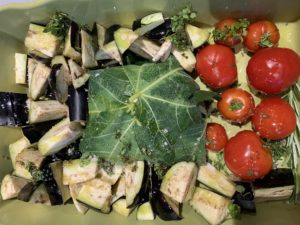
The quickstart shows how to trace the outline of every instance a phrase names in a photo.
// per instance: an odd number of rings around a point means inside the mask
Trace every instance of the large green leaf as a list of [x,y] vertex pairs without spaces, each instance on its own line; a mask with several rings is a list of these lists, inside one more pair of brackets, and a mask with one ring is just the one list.
[[101,70],[91,71],[89,94],[89,121],[80,145],[81,151],[97,155],[109,161],[132,160],[138,160],[145,159],[157,164],[171,165],[179,161],[195,161],[200,164],[205,160],[204,136],[205,122],[198,106],[199,100],[199,87],[190,76],[185,73],[177,62],[171,58],[166,63],[154,64],[148,63],[141,66],[132,65]]

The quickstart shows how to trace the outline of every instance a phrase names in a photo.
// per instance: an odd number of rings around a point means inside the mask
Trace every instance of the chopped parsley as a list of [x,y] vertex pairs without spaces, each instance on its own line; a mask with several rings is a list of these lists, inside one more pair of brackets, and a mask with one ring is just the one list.
[[49,32],[54,35],[58,37],[63,38],[65,37],[69,29],[71,23],[71,19],[68,16],[68,14],[61,12],[56,12],[50,19],[44,30],[44,32]]
[[38,169],[37,168],[32,162],[28,162],[25,167],[26,170],[28,170],[32,177],[34,183],[37,183],[44,180],[44,176],[42,171]]

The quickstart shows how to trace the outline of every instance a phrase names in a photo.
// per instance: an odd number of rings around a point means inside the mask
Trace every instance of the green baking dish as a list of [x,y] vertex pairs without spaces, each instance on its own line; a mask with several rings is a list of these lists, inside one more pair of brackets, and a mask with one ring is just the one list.
[[[134,19],[151,12],[162,11],[167,15],[174,12],[185,4],[186,0],[68,0],[32,0],[25,3],[16,3],[0,6],[0,59],[1,63],[0,72],[0,91],[26,92],[26,87],[14,84],[14,52],[23,50],[23,41],[30,22],[45,22],[55,10],[65,11],[80,22],[91,23],[95,20],[105,24],[111,24],[122,21],[123,25],[129,25]],[[134,213],[128,218],[124,218],[114,213],[107,215],[96,213],[91,210],[85,215],[78,214],[75,208],[71,205],[50,207],[41,205],[34,205],[15,200],[4,201],[0,200],[0,225],[39,225],[62,224],[82,225],[95,224],[158,224],[208,224],[205,220],[194,212],[188,205],[184,207],[184,219],[178,222],[164,222],[158,219],[150,222],[138,222]],[[198,13],[197,21],[213,25],[219,18],[231,17],[268,18],[281,23],[282,29],[286,29],[283,33],[284,38],[282,42],[285,46],[290,47],[300,53],[300,1],[292,0],[218,0],[190,0],[194,8]],[[229,220],[223,224],[254,224],[291,225],[300,223],[300,205],[289,204],[284,202],[273,202],[271,203],[261,203],[257,205],[257,215],[243,215],[241,220]],[[11,163],[8,157],[8,145],[22,136],[18,128],[10,128],[0,127],[0,180],[7,173],[11,172]]]

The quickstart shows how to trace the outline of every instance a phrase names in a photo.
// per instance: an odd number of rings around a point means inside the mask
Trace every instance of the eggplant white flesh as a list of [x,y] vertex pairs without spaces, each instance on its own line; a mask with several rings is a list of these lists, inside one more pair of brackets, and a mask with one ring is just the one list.
[[68,118],[63,120],[50,129],[39,141],[38,144],[39,151],[40,151],[42,155],[50,155],[55,153],[59,151],[75,141],[82,136],[83,132],[83,129],[80,123],[76,122],[70,122]]
[[[126,193],[126,183],[124,174],[122,174],[119,179],[115,185],[113,185],[112,190],[112,198],[111,203],[113,203],[119,199],[123,197],[125,197]],[[124,198],[125,202],[127,201]]]
[[8,175],[5,175],[1,183],[1,192],[2,200],[13,199],[11,198],[16,198],[24,186],[31,182],[30,181],[26,179],[19,177],[7,174]]
[[76,199],[80,190],[82,187],[82,183],[77,183],[79,184],[73,184],[69,185],[70,192],[74,205],[78,212],[82,214],[86,214],[86,213],[89,209],[86,205],[81,203]]
[[102,208],[106,206],[107,202],[111,203],[110,202],[112,194],[111,191],[111,185],[105,182],[98,178],[97,178],[90,180],[83,183],[81,188],[78,194],[77,199],[78,201],[82,202],[95,209],[101,210]]
[[155,215],[154,213],[151,205],[150,202],[146,202],[144,203],[138,207],[137,212],[137,220],[142,221],[151,221],[155,219]]
[[197,187],[192,198],[190,202],[190,204],[194,210],[205,218],[209,224],[213,225],[217,225],[222,223],[228,216],[229,212],[228,208],[231,203],[232,202],[228,199],[224,197],[213,192],[203,188]]
[[28,58],[27,63],[27,82],[29,87],[30,87],[31,79],[33,75],[33,73],[38,63],[38,61],[32,58]]
[[60,119],[67,116],[68,114],[68,107],[65,105],[55,100],[48,100],[46,101],[29,101],[29,123],[37,123],[54,120]]
[[190,24],[188,24],[185,26],[185,30],[194,49],[199,47],[205,43],[209,38],[210,34],[208,31],[198,27],[194,26]]
[[100,49],[103,48],[105,42],[105,38],[106,28],[103,26],[97,23],[96,22],[97,38],[98,45]]
[[30,146],[30,147],[23,149],[16,157],[15,170],[15,174],[20,177],[22,177],[26,179],[32,179],[32,175],[31,174],[28,170],[28,166],[29,164],[33,164],[36,168],[36,169],[40,169],[44,160],[45,160],[45,156],[42,155],[36,148],[36,146]]
[[37,189],[39,184],[32,182],[30,182],[26,184],[20,191],[17,197],[17,199],[21,201],[27,202],[31,199],[30,198],[35,190]]
[[71,197],[70,192],[70,190],[68,186],[63,184],[63,162],[61,161],[57,161],[50,164],[50,167],[52,171],[54,179],[56,182],[58,188],[60,192],[62,197],[63,203],[67,202]]
[[65,74],[62,66],[60,65],[62,64],[55,64],[52,68],[51,74],[50,75],[48,79],[50,90],[55,97],[56,100],[63,104],[67,101],[68,97],[68,84],[65,79]]
[[210,164],[208,163],[205,165],[203,165],[199,167],[198,175],[197,180],[205,185],[222,194],[230,198],[233,196],[236,190],[235,188],[235,184],[225,175],[219,171],[214,167]]
[[29,200],[30,203],[39,204],[47,205],[50,206],[51,204],[50,197],[44,184],[42,184],[34,191]]
[[167,172],[163,178],[160,189],[161,192],[175,201],[179,203],[182,203],[187,200],[187,197],[190,192],[191,187],[189,186],[195,186],[195,184],[193,180],[196,180],[195,176],[197,173],[197,167],[195,163],[191,162],[179,162],[171,167]]
[[156,62],[160,60],[163,62],[167,60],[169,57],[171,53],[172,48],[172,44],[170,40],[168,39],[164,41],[159,50],[156,54],[152,59],[153,62]]
[[123,199],[119,199],[115,202],[114,202],[112,206],[113,210],[114,211],[119,214],[123,216],[128,217],[133,210],[135,208],[128,208],[126,203],[126,199],[122,198]]
[[122,65],[123,64],[122,59],[122,57],[117,46],[115,41],[111,41],[103,46],[102,48],[98,50],[96,54],[96,58],[97,60],[101,60],[114,59]]
[[157,27],[164,23],[165,21],[161,12],[157,13],[151,14],[150,15],[143,17],[140,21],[140,22],[142,26],[135,30],[136,33],[141,36],[145,35],[147,33]]
[[87,82],[89,80],[90,76],[88,73],[85,73],[84,75],[78,78],[73,80],[72,83],[74,88],[77,89],[84,86]]
[[29,87],[29,96],[32,100],[36,100],[43,95],[44,95],[47,87],[47,81],[51,73],[51,69],[42,63],[38,62],[38,63],[32,75]]
[[10,158],[11,159],[13,168],[15,169],[15,164],[17,155],[24,149],[30,146],[31,145],[28,139],[24,136],[15,142],[10,144],[9,146],[9,150]]
[[96,157],[91,157],[88,162],[83,164],[81,160],[82,159],[78,159],[66,161],[63,162],[63,183],[64,185],[68,185],[80,183],[90,180],[96,177],[98,168],[98,162]]
[[69,86],[72,82],[72,79],[70,70],[67,62],[65,57],[62,55],[58,55],[56,56],[52,59],[51,64],[52,67],[57,64],[61,64],[62,65],[63,75],[63,79]]
[[71,58],[70,60],[69,58],[68,63],[69,66],[72,79],[73,80],[78,78],[82,76],[85,72],[85,70],[79,65],[74,61]]
[[180,64],[186,71],[191,72],[194,70],[196,62],[196,59],[194,53],[189,49],[182,51],[179,50],[175,48],[173,48],[172,53],[177,60]]
[[25,54],[19,53],[15,53],[15,82],[18,84],[27,84],[27,55]]
[[72,35],[76,35],[78,28],[76,29],[75,25],[73,25],[72,26],[73,22],[70,27],[66,36],[65,40],[65,44],[64,48],[63,55],[75,61],[80,62],[81,60],[81,53],[76,50],[72,44]]
[[265,188],[257,189],[254,191],[255,201],[258,202],[276,201],[281,200],[288,200],[291,196],[294,190],[294,185],[291,185],[287,186],[277,187],[269,188]]
[[139,37],[141,38],[136,39],[129,48],[130,50],[131,51],[147,59],[148,59],[152,60],[158,53],[160,49],[160,47],[155,43],[148,39],[144,37]]
[[81,39],[82,57],[82,63],[83,67],[87,68],[91,68],[99,66],[95,58],[95,50],[93,45],[93,41],[92,37],[86,32],[87,31],[81,30]]
[[121,27],[116,31],[114,33],[114,39],[119,50],[122,55],[136,40],[140,36],[130,29]]
[[46,34],[44,31],[45,27],[43,26],[38,25],[34,24],[29,24],[29,29],[25,38],[25,46],[30,53],[33,52],[35,53],[38,52],[42,55],[46,57],[54,57],[57,53],[59,49],[62,40],[48,32]]
[[112,185],[113,185],[118,181],[120,177],[123,172],[123,166],[121,165],[116,164],[107,166],[105,163],[99,163],[99,169],[98,167],[97,177],[101,178],[104,181]]

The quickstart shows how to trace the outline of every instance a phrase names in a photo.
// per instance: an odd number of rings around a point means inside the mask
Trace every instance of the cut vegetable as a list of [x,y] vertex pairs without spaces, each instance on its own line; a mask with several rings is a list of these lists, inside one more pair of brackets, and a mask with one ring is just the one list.
[[101,162],[103,163],[99,163],[99,168],[97,173],[97,177],[102,178],[100,179],[112,185],[113,185],[118,181],[120,177],[123,172],[123,167],[122,165],[114,164],[109,164],[109,162]]
[[9,146],[9,150],[10,158],[11,159],[13,168],[15,169],[15,164],[17,155],[24,149],[30,146],[30,142],[29,141],[26,137],[23,137],[21,138],[15,142],[10,144]]
[[70,70],[72,80],[76,79],[82,76],[85,72],[83,68],[71,59],[70,60],[69,58],[68,63]]
[[50,76],[51,70],[50,68],[43,64],[39,62],[36,67],[32,75],[31,80],[29,87],[29,96],[32,100],[36,100],[43,95],[44,95],[46,90],[48,77]]
[[63,53],[64,56],[68,57],[73,60],[78,61],[82,60],[81,59],[81,53],[76,50],[75,45],[76,37],[78,34],[78,29],[79,29],[77,24],[73,22],[71,24],[68,32],[65,39],[65,45]]
[[155,215],[152,209],[152,207],[150,203],[151,202],[146,202],[144,203],[138,207],[137,214],[137,220],[142,221],[153,220],[155,219]]
[[85,86],[79,87],[81,88],[76,89],[72,86],[70,86],[69,89],[69,111],[70,121],[74,121],[79,122],[83,124],[85,124],[86,120],[87,120],[88,108],[88,98],[87,87]]
[[126,189],[125,194],[126,192],[126,199],[127,207],[130,207],[134,202],[138,194],[141,189],[144,176],[145,169],[145,165],[144,161],[138,161],[130,164],[126,165],[125,170],[125,175]]
[[18,84],[27,84],[27,55],[25,54],[19,53],[15,53],[15,82]]
[[68,108],[67,106],[62,104],[57,101],[53,100],[49,100],[47,101],[30,101],[29,104],[29,123],[38,123],[47,121],[60,119],[68,115]]
[[[112,188],[112,198],[111,203],[113,203],[119,199],[123,197],[124,197],[125,197],[126,194],[126,185],[125,176],[123,175],[122,174],[120,178],[117,182]],[[124,199],[125,203],[126,202],[125,198]]]
[[98,50],[97,55],[96,53],[96,58],[97,60],[114,59],[120,63],[122,66],[122,58],[118,48],[115,41],[112,41],[104,45],[102,49]]
[[69,187],[63,184],[63,162],[61,161],[58,161],[51,163],[50,166],[51,169],[58,188],[60,192],[62,197],[63,203],[67,202],[71,197]]
[[71,122],[67,119],[64,119],[53,127],[39,140],[38,145],[39,151],[44,155],[50,155],[55,153],[59,151],[75,141],[82,136],[83,132],[83,129],[80,123],[75,122]]
[[84,75],[76,79],[75,79],[72,81],[73,85],[74,88],[77,89],[81,87],[86,84],[90,77],[91,76],[87,73],[84,74]]
[[216,191],[223,195],[224,195],[230,198],[233,196],[236,190],[235,185],[229,178],[219,171],[214,167],[211,164],[207,163],[206,165],[200,166],[197,179],[199,181],[210,188],[211,188]]
[[80,192],[81,187],[82,189],[82,185],[81,183],[79,184],[73,184],[69,185],[70,193],[74,204],[78,212],[82,213],[80,214],[85,214],[88,210],[89,208],[84,204],[83,204],[76,200],[77,197],[79,192]]
[[27,72],[26,77],[27,75],[26,79],[28,80],[26,80],[29,87],[30,87],[31,79],[34,71],[38,63],[38,61],[32,58],[28,58],[27,61]]
[[75,184],[87,181],[92,179],[96,177],[97,173],[98,166],[97,162],[97,158],[93,157],[86,162],[82,162],[82,159],[77,159],[63,162],[63,184],[66,185]]
[[1,183],[1,192],[2,200],[13,199],[11,198],[16,198],[24,186],[28,184],[30,181],[23,178],[17,177],[9,174],[5,176],[4,177]]
[[209,38],[210,33],[209,32],[198,27],[194,26],[190,24],[188,24],[185,26],[185,30],[188,35],[189,38],[191,42],[192,46],[194,49],[199,47],[205,43]]
[[126,199],[120,199],[113,203],[115,204],[112,205],[113,211],[114,211],[119,214],[123,216],[128,217],[133,210],[135,208],[128,208],[126,203]]
[[[154,13],[156,14],[152,14],[141,19],[140,24],[143,25],[136,29],[133,31],[138,34],[140,36],[142,36],[150,32],[154,29],[158,27],[165,22],[165,21],[161,13]],[[147,23],[149,24],[142,24],[144,23],[148,22]]]
[[222,223],[227,217],[229,213],[228,208],[230,204],[230,200],[222,196],[208,190],[201,188],[197,187],[194,194],[192,200],[191,198],[190,204],[195,211],[201,215],[207,220],[209,224],[213,225],[217,225]]
[[256,207],[252,185],[251,183],[243,182],[236,182],[237,184],[236,188],[237,190],[232,199],[233,199],[233,203],[239,206],[242,212],[252,213],[256,213]]
[[50,33],[46,33],[45,34],[44,29],[46,27],[34,24],[30,24],[29,27],[25,40],[25,45],[27,48],[29,52],[33,53],[37,53],[37,52],[41,54],[41,56],[48,57],[52,57],[56,55],[61,43],[61,39],[55,36]]
[[51,65],[53,68],[53,66],[61,64],[62,66],[63,74],[63,78],[62,80],[66,82],[69,86],[72,82],[72,79],[70,70],[67,62],[65,57],[62,55],[57,55],[59,56],[55,56],[51,61]]
[[97,38],[98,45],[100,49],[104,47],[105,40],[106,28],[103,26],[97,23],[96,22]]
[[195,163],[191,162],[179,162],[171,167],[167,172],[164,177],[161,186],[160,191],[166,195],[167,196],[179,203],[183,203],[185,201],[190,189],[190,185],[195,186],[195,181],[193,184],[193,179],[197,173],[197,168]]
[[111,194],[111,185],[105,182],[98,178],[96,178],[91,180],[84,183],[83,182],[82,188],[81,188],[77,197],[77,200],[86,204],[91,207],[95,209],[101,210],[107,203],[108,202],[110,202]]
[[41,184],[33,193],[30,198],[29,201],[31,203],[47,205],[49,205],[50,207],[51,203],[50,198],[48,193],[44,184]]
[[22,188],[17,197],[17,199],[21,201],[28,202],[33,193],[38,187],[38,185],[36,183],[30,182],[28,183]]
[[82,63],[83,67],[88,68],[92,68],[98,66],[98,64],[95,58],[95,50],[93,45],[93,41],[92,37],[86,32],[87,31],[81,30],[81,39],[82,57]]
[[269,188],[256,189],[254,192],[255,197],[255,201],[258,202],[274,201],[283,200],[288,200],[292,195],[294,189],[294,185],[290,185],[290,186],[277,187]]
[[156,13],[154,13],[144,17],[141,20],[141,24],[144,25],[150,24],[154,22],[160,21],[164,21],[163,14],[160,12]]
[[196,59],[192,51],[188,49],[188,50],[181,51],[175,48],[173,48],[172,53],[177,60],[180,64],[186,71],[191,72],[194,70],[196,62]]
[[153,62],[156,62],[160,60],[163,62],[167,60],[171,53],[172,47],[172,42],[168,39],[164,41],[159,50],[156,54],[152,59]]
[[144,58],[151,60],[157,55],[160,49],[160,48],[158,45],[151,41],[143,37],[139,37],[141,38],[136,39],[129,48],[130,50],[138,55],[142,56]]
[[131,45],[138,37],[138,35],[130,29],[126,28],[119,28],[114,34],[114,39],[119,50],[122,55]]

